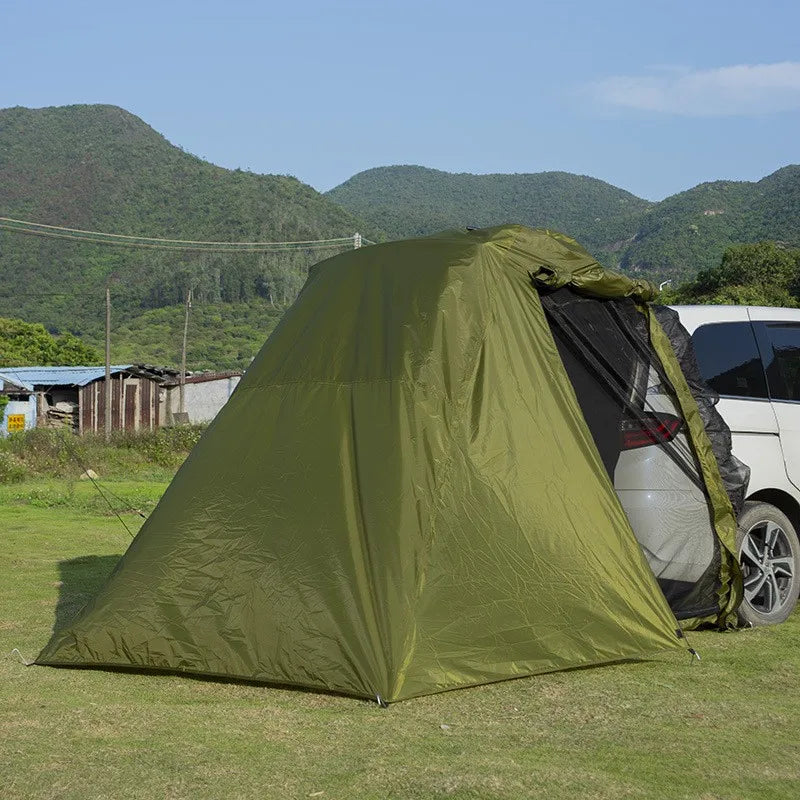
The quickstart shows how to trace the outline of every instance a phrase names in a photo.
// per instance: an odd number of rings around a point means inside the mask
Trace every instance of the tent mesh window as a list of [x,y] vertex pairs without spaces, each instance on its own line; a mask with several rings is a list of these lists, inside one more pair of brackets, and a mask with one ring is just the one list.
[[721,477],[737,518],[742,511],[750,478],[750,468],[732,454],[732,438],[730,429],[716,408],[720,398],[718,393],[707,384],[701,374],[689,333],[681,323],[677,312],[666,306],[652,305],[651,309],[662,328],[669,339],[693,397],[696,402],[720,470]]
[[[542,294],[542,302],[557,347],[584,416],[606,470],[667,601],[678,619],[706,616],[719,611],[720,569],[720,545],[714,529],[705,484],[672,386],[650,341],[646,319],[631,299],[600,299],[581,296],[568,287]],[[701,388],[689,379],[694,396]],[[713,409],[713,398],[706,397],[706,406]],[[687,334],[684,350],[692,351]],[[677,353],[683,365],[686,353]],[[725,442],[717,441],[721,453]]]

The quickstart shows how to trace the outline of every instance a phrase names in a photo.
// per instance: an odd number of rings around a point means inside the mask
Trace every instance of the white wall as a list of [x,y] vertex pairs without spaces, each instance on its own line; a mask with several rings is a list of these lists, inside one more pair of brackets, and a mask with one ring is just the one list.
[[[225,404],[240,380],[238,376],[194,383],[186,383],[185,388],[185,409],[189,415],[189,421],[193,423],[210,422]],[[166,421],[170,425],[173,414],[179,412],[179,386],[169,386],[167,390],[167,403],[168,413]]]
[[33,394],[26,400],[12,400],[6,406],[0,428],[0,435],[7,435],[7,417],[11,414],[25,414],[25,430],[36,427],[36,399]]

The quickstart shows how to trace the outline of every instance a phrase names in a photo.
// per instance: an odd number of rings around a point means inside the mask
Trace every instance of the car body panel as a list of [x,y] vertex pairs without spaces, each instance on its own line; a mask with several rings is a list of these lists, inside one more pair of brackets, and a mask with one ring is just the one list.
[[757,492],[769,489],[780,489],[787,491],[794,488],[788,480],[779,435],[775,434],[747,433],[734,433],[733,438],[733,454],[751,468],[751,475],[748,487],[748,498]]
[[795,488],[800,490],[800,405],[795,403],[779,402],[773,402],[772,405],[775,412],[780,433],[780,441],[786,475]]
[[[734,454],[752,469],[747,497],[764,490],[778,490],[789,495],[800,506],[800,403],[786,402],[763,399],[722,396],[717,408],[731,430]],[[800,309],[734,306],[710,306],[674,306],[688,332],[693,335],[701,326],[732,322],[777,322],[800,323]],[[764,360],[763,340],[756,336]]]
[[[800,490],[800,401],[771,397],[771,405],[776,418],[787,476],[792,484]],[[748,307],[748,315],[754,326],[762,355],[762,360],[769,374],[769,366],[774,356],[774,352],[769,334],[770,324],[783,323],[796,331],[794,338],[800,342],[800,309],[792,309]]]
[[779,430],[777,419],[771,402],[765,399],[742,399],[726,397],[721,397],[717,405],[717,409],[732,431],[739,433],[751,433],[778,436]]
[[[659,579],[693,584],[699,581],[714,560],[715,534],[708,507],[708,498],[661,445],[651,445],[622,451],[614,473],[614,484],[618,497],[653,572]],[[658,384],[658,376],[651,370],[649,375],[645,412],[682,416],[674,403]],[[685,432],[678,432],[673,445],[691,461],[695,459]]]
[[714,558],[714,536],[708,509],[708,501],[699,491],[693,492],[684,488],[677,488],[673,490],[617,490],[617,494],[650,566],[657,578],[683,582],[691,584],[698,582],[707,571]]
[[749,321],[748,307],[742,306],[728,306],[724,305],[704,306],[671,306],[679,315],[681,322],[691,335],[701,325],[717,322]]

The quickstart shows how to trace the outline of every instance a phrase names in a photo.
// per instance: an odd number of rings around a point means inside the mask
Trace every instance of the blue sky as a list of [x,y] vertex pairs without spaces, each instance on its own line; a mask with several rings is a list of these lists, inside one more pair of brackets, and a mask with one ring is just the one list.
[[654,200],[711,179],[755,180],[788,163],[800,163],[800,2],[781,1],[559,2],[393,2],[168,2],[48,2],[0,0],[0,107],[108,103],[126,107],[182,148],[220,165],[295,176],[323,191],[361,170],[388,164],[420,164],[454,172],[531,172],[561,170],[592,175]]

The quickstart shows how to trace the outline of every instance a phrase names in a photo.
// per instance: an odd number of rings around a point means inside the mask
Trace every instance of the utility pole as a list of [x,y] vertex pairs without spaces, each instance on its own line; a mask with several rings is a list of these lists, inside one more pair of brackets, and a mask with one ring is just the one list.
[[105,442],[109,442],[111,434],[112,411],[111,406],[111,394],[110,347],[111,310],[110,287],[107,283],[106,290],[106,314],[105,337],[105,415],[104,422]]
[[186,370],[186,362],[187,340],[189,316],[191,305],[192,293],[192,289],[187,289],[185,308],[185,316],[181,355],[181,365],[179,387],[179,411],[182,420],[185,412],[185,392]]
[[354,245],[354,249],[359,249],[362,245],[362,238],[361,234],[357,232],[353,236]]

